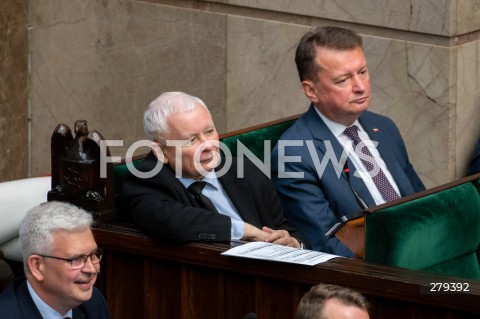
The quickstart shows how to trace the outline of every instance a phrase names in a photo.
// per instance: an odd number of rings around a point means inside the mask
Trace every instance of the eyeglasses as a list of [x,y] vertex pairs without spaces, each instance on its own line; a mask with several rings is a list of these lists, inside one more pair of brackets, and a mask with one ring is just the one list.
[[102,257],[103,251],[100,247],[96,251],[91,254],[87,255],[81,255],[70,259],[53,256],[37,254],[38,255],[47,258],[51,258],[60,260],[68,262],[71,264],[71,269],[74,270],[82,269],[85,265],[89,257],[92,264],[97,264],[101,261]]

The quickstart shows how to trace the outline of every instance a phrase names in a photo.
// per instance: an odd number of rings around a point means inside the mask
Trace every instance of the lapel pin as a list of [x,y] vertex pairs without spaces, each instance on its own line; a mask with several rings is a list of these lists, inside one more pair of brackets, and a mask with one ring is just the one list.
[[378,133],[379,131],[379,129],[377,128],[375,128],[374,127],[373,132]]

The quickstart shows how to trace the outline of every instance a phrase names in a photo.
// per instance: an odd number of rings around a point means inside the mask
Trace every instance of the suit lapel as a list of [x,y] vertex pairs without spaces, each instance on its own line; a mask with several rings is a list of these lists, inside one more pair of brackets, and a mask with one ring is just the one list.
[[403,185],[410,185],[409,181],[406,178],[402,168],[393,151],[391,144],[391,136],[386,129],[382,129],[382,124],[372,120],[369,116],[362,117],[362,115],[359,119],[359,121],[369,136],[371,141],[378,142],[376,147],[392,176],[400,191],[400,195],[410,193],[405,189],[404,189]]
[[[305,119],[306,121],[306,127],[308,127],[313,138],[316,149],[323,155],[318,157],[318,159],[321,163],[323,157],[327,154],[327,142],[331,146],[334,152],[335,161],[339,162],[344,151],[343,148],[336,138],[324,122],[316,112],[312,105],[309,110]],[[344,174],[342,174],[343,178],[346,178]],[[305,143],[309,142],[306,139]],[[312,153],[308,155],[313,156]],[[332,163],[327,164],[331,165]]]
[[[306,117],[307,125],[311,132],[312,136],[316,141],[316,147],[324,156],[326,153],[326,142],[330,142],[334,151],[337,161],[339,161],[344,151],[344,149],[330,130],[312,106],[311,106],[308,112],[308,116]],[[365,183],[359,178],[352,178],[356,168],[349,158],[347,158],[347,163],[350,170],[350,182],[355,190],[362,198],[368,206],[374,206],[375,203]],[[347,176],[343,171],[340,177],[347,181]],[[330,162],[329,165],[333,165]],[[321,156],[319,156],[321,161]]]
[[25,318],[34,319],[43,319],[33,300],[28,290],[27,281],[23,280],[20,284],[17,291],[17,299],[19,308]]
[[78,307],[72,310],[72,319],[84,319],[86,318],[85,313],[80,309],[82,308]]

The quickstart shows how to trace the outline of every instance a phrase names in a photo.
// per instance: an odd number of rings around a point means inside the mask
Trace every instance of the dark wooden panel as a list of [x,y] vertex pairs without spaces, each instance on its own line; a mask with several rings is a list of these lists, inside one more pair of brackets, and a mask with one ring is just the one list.
[[224,305],[224,309],[223,318],[243,318],[244,315],[251,312],[255,312],[255,299],[256,295],[251,293],[255,290],[255,285],[256,279],[253,277],[247,277],[237,273],[225,272],[224,277],[224,295],[225,300],[236,300],[236,302],[227,304]]
[[143,318],[145,309],[144,304],[143,266],[144,260],[141,256],[137,256],[130,254],[117,254],[111,251],[107,251],[102,265],[102,271],[105,273],[103,279],[104,293],[105,297],[108,302],[113,318]]
[[259,318],[268,318],[289,319],[294,318],[294,315],[298,301],[295,300],[295,292],[297,284],[268,278],[258,278],[257,281],[255,295],[256,293],[256,312]]
[[185,319],[202,318],[223,318],[223,308],[224,304],[223,291],[223,278],[216,270],[200,267],[183,267],[182,271],[181,296],[181,318]]
[[114,318],[224,318],[241,319],[247,312],[256,312],[260,318],[293,318],[301,296],[313,285],[323,282],[351,287],[363,293],[370,300],[372,318],[402,319],[407,318],[437,318],[441,319],[474,318],[480,317],[480,281],[468,281],[470,292],[450,294],[428,292],[430,282],[465,282],[464,279],[442,276],[429,273],[366,263],[358,259],[337,258],[313,267],[223,256],[220,254],[231,246],[227,244],[211,244],[199,243],[184,245],[173,245],[156,242],[130,227],[110,224],[99,226],[93,230],[99,246],[106,250],[106,258],[102,262],[102,276],[98,286],[104,291]]
[[145,298],[145,303],[144,307],[145,313],[142,319],[170,318],[174,318],[178,316],[181,305],[181,266],[175,263],[167,262],[154,259],[145,259],[143,283]]

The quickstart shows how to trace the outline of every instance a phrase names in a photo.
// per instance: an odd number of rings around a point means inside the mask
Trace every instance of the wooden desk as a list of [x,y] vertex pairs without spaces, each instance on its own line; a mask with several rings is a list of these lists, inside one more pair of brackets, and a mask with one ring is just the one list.
[[[437,319],[480,318],[480,282],[442,276],[421,272],[365,263],[357,259],[337,258],[314,267],[221,256],[220,253],[230,248],[229,244],[199,244],[178,245],[159,243],[141,234],[134,229],[117,224],[96,226],[94,233],[98,245],[105,250],[98,286],[103,291],[114,319],[129,318],[145,319],[152,318],[190,318],[209,319],[213,318],[240,319],[248,312],[256,312],[260,319],[293,318],[300,298],[312,285],[322,282],[347,286],[355,289],[366,295],[371,304],[371,318],[403,319],[408,318]],[[454,293],[428,292],[432,282],[468,282],[470,292]]]

